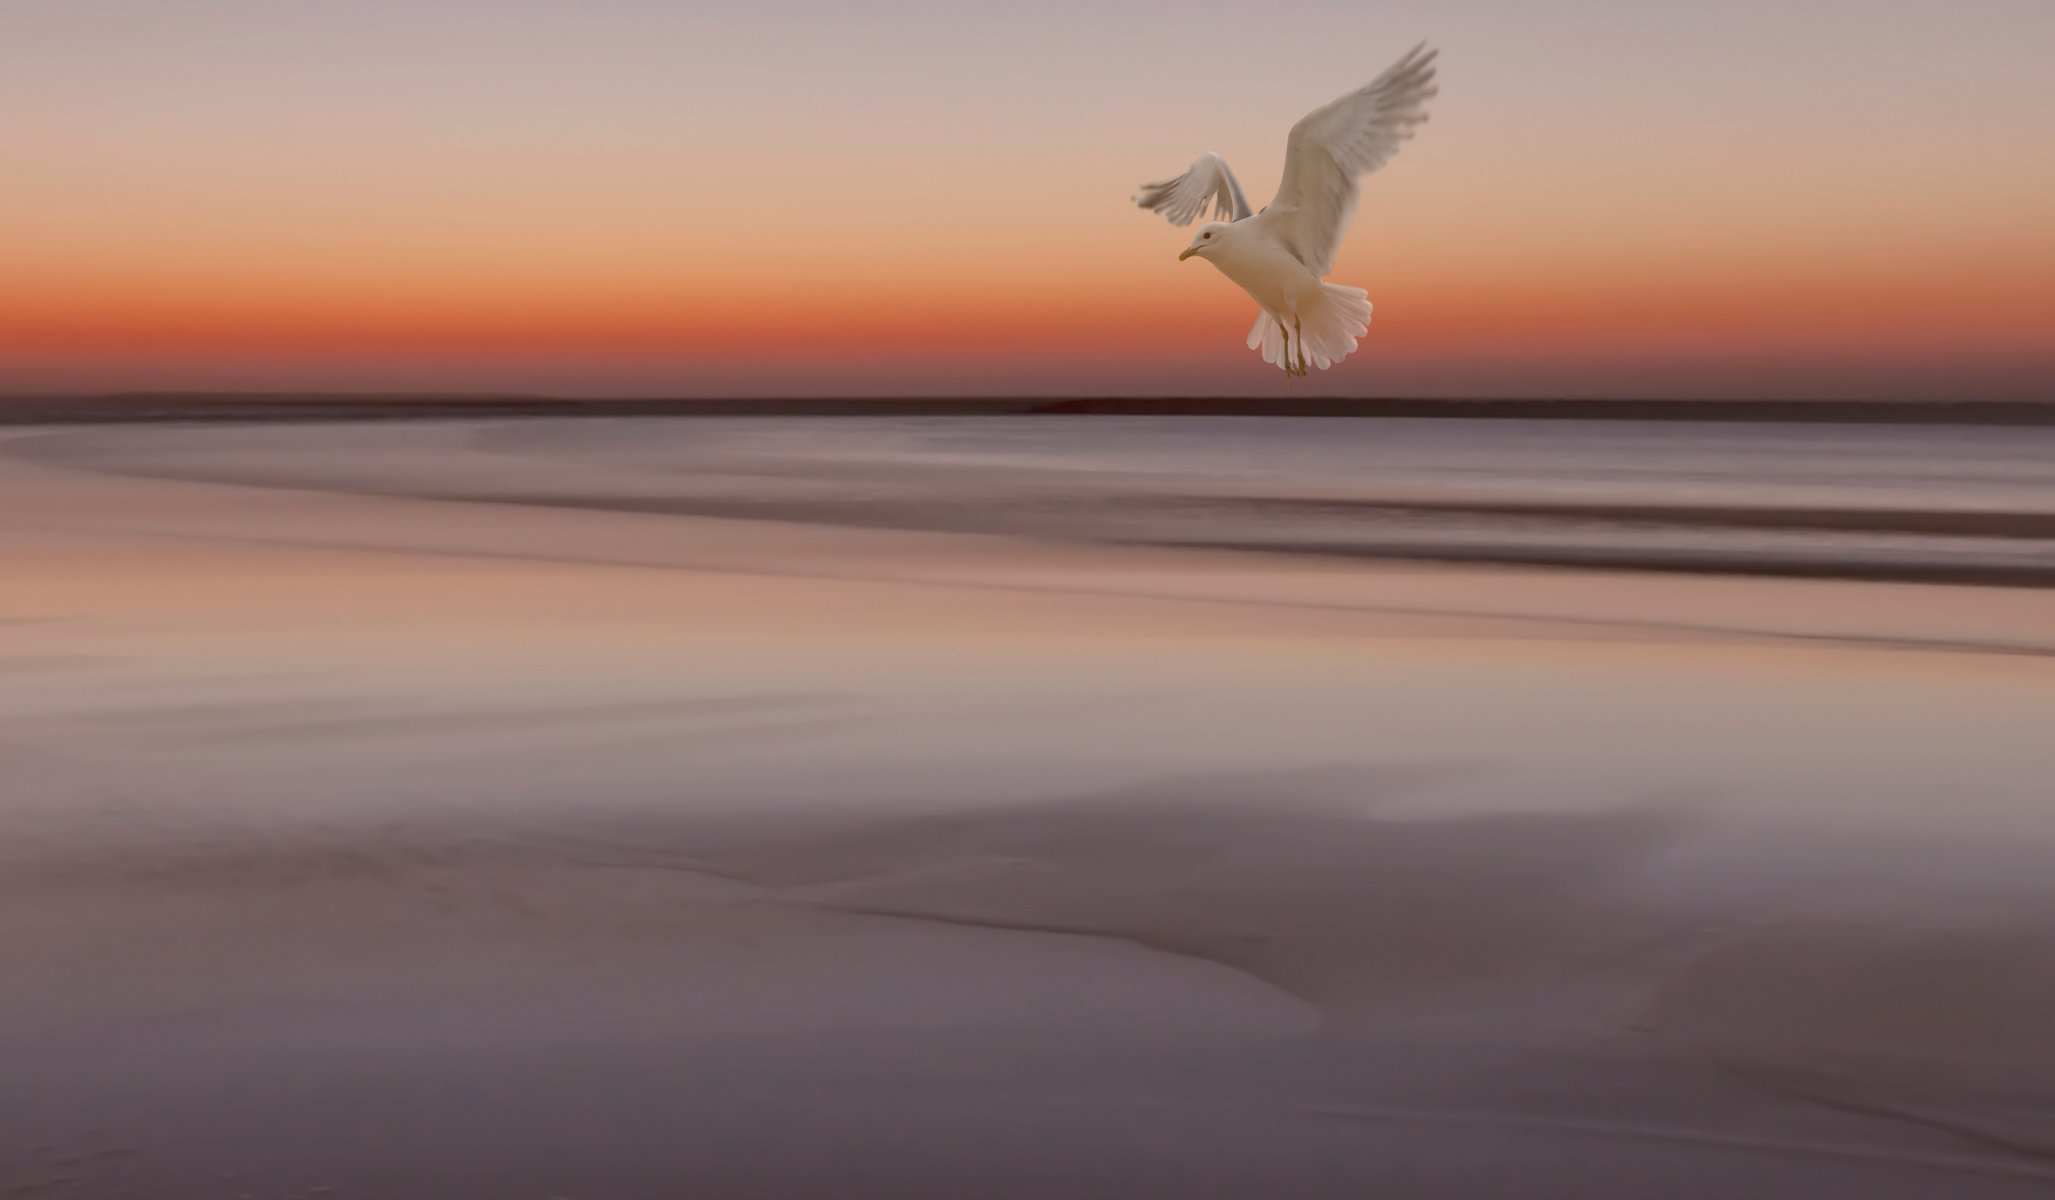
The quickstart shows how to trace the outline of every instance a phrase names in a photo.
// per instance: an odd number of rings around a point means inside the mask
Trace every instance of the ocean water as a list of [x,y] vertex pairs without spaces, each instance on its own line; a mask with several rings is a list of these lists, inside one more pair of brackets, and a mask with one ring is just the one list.
[[2046,588],[2049,436],[2009,429],[1044,418],[553,420],[95,426],[0,433],[0,954],[14,969],[0,1004],[0,1192],[61,1196],[521,1196],[781,1195],[1631,1197],[2044,1196],[2055,1129],[2054,745],[2055,591]]
[[1033,417],[561,423],[496,428],[480,444],[500,453],[541,452],[619,468],[613,501],[681,512],[1163,544],[1194,544],[1317,554],[2035,585],[2055,582],[2055,430],[1782,424],[1209,418]]

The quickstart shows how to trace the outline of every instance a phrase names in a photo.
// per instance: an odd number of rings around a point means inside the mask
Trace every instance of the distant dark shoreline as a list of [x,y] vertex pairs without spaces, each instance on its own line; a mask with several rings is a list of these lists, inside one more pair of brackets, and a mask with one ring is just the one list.
[[700,399],[495,396],[155,393],[63,398],[0,397],[0,426],[127,422],[245,422],[612,417],[870,417],[1079,415],[1330,418],[1740,422],[1909,425],[2055,426],[2055,401],[1907,401],[1511,399],[1204,398],[1051,398],[1045,397]]

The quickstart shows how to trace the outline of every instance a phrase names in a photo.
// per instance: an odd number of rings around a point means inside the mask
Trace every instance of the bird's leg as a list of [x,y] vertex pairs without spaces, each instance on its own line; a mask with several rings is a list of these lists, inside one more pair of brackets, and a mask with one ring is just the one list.
[[1295,313],[1294,320],[1294,329],[1297,335],[1298,347],[1298,373],[1301,377],[1305,377],[1309,374],[1303,344],[1303,333],[1300,319]]
[[1284,323],[1280,316],[1277,320],[1284,343],[1280,365],[1286,370],[1288,377],[1296,374],[1292,363],[1291,352],[1291,331]]

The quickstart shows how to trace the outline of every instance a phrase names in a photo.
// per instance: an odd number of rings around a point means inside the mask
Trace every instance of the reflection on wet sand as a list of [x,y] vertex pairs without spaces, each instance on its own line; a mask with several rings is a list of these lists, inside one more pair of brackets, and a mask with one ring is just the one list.
[[[1547,571],[1277,554],[1296,540],[1334,540],[1322,448],[1270,480],[1189,428],[1051,467],[1048,435],[965,419],[948,429],[627,422],[23,430],[0,442],[0,822],[0,951],[14,969],[0,1003],[0,1189],[47,1196],[1023,1196],[2029,1196],[2055,1189],[2055,822],[2048,816],[2055,604],[2042,589],[1861,582],[1860,562],[2026,565],[2044,547],[1949,520],[1856,521],[1806,549],[1832,578],[1779,578],[1760,523],[1722,525],[1720,552],[1763,558],[1747,575]],[[1662,485],[1600,472],[1626,432],[1599,430],[1592,448],[1395,439],[1374,488],[1420,493],[1463,464],[1522,462],[1544,539],[1582,538],[1561,491],[1648,505]],[[1895,442],[1838,430],[1804,452],[1839,464],[1837,511],[1907,512],[1868,481]],[[1975,503],[2046,517],[2029,464],[1965,435]],[[1795,504],[1820,482],[1773,465],[1759,483]],[[1491,525],[1413,527],[1415,539],[1530,537]],[[1196,480],[1234,503],[1182,512]],[[1289,436],[1261,430],[1241,447],[1283,456]],[[1702,462],[1698,490],[1739,488]]]

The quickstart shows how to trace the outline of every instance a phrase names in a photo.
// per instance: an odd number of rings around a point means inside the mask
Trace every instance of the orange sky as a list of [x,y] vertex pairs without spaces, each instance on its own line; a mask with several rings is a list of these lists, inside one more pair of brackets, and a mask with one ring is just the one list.
[[[1832,0],[1659,14],[1621,0],[1581,0],[1545,14],[1497,1],[1306,7],[1276,28],[1253,28],[1237,7],[1057,5],[1030,16],[899,0],[863,15],[800,0],[689,12],[654,2],[457,4],[428,15],[393,0],[293,14],[254,1],[26,3],[0,11],[0,104],[38,117],[0,129],[11,186],[0,220],[0,393],[185,387],[482,390],[688,394],[1035,392],[2055,396],[2055,90],[2034,48],[2055,41],[2055,5]],[[1333,279],[1369,288],[1378,314],[1363,351],[1326,376],[1291,384],[1240,346],[1253,306],[1205,263],[1174,260],[1187,236],[1126,203],[1134,185],[1216,148],[1265,201],[1293,118],[1373,73],[1423,35],[1444,47],[1444,92],[1424,133],[1375,177]]]

